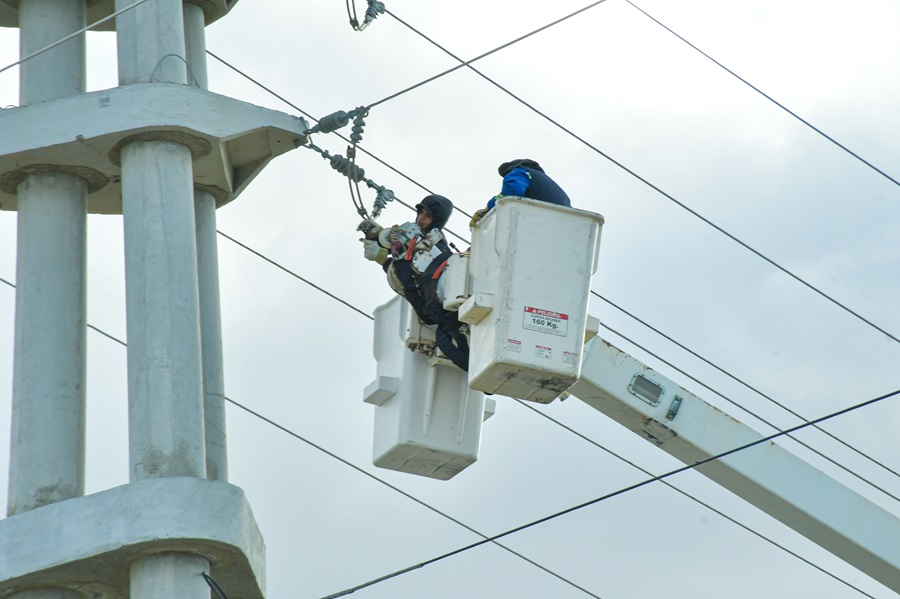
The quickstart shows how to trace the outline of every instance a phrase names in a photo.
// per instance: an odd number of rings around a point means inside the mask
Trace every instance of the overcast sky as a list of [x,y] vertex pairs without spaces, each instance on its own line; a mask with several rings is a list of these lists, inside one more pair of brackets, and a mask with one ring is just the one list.
[[[900,187],[843,151],[737,80],[622,0],[611,0],[475,63],[478,69],[634,173],[894,336],[900,336]],[[362,146],[410,179],[362,155],[367,175],[410,204],[436,191],[470,214],[499,190],[498,163],[531,156],[567,190],[575,206],[605,215],[599,264],[591,289],[755,388],[810,420],[900,388],[900,345],[792,279],[466,68],[372,108]],[[574,398],[534,409],[498,395],[496,415],[485,424],[479,461],[444,483],[371,466],[373,407],[360,400],[375,371],[370,320],[232,243],[219,238],[227,396],[486,534],[498,533],[645,479],[647,475],[545,418],[549,415],[614,453],[658,474],[680,464]],[[636,0],[638,5],[725,65],[893,177],[900,178],[900,5],[891,0],[764,0],[753,2]],[[476,535],[236,407],[228,405],[230,480],[246,491],[267,544],[269,598],[320,598],[479,540]],[[852,598],[863,594],[658,482],[507,538],[508,546],[602,598]],[[245,0],[208,29],[207,48],[314,116],[371,104],[457,64],[388,14],[361,33],[350,29],[343,1]],[[275,160],[236,201],[218,211],[219,229],[368,313],[392,297],[379,268],[363,259],[347,183],[313,152],[301,149]],[[585,593],[495,546],[484,546],[355,593],[359,598],[584,597]],[[388,0],[387,9],[466,60],[588,5],[588,0],[459,0],[454,3]],[[786,429],[799,420],[595,296],[589,310],[606,325],[601,336],[764,434],[774,431],[747,411]],[[92,331],[88,335],[88,492],[128,482],[125,348]],[[873,597],[891,597],[894,593],[692,471],[673,478],[672,484]],[[89,323],[125,340],[124,266],[121,216],[89,217]],[[837,418],[823,427],[893,471],[900,470],[897,398]],[[0,284],[0,504],[6,500],[15,290]],[[814,430],[797,436],[894,496],[900,495],[898,476]],[[293,114],[297,111],[211,58],[211,90]],[[89,34],[89,88],[116,86],[114,34]],[[787,439],[782,444],[897,515],[899,502]],[[0,212],[0,277],[15,282],[16,215]],[[0,107],[18,104],[17,68],[0,74]],[[18,58],[16,30],[0,30],[0,67]],[[384,224],[405,222],[413,214],[395,202],[383,213]],[[347,144],[334,136],[318,135],[316,144],[343,155]],[[455,215],[448,228],[467,234],[467,216]]]

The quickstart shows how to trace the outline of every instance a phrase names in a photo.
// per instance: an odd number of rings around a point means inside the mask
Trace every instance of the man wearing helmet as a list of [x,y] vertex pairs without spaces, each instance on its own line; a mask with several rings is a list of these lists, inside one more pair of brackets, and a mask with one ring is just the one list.
[[445,310],[437,292],[439,278],[452,253],[442,231],[452,213],[453,206],[450,200],[443,196],[433,194],[425,197],[416,207],[417,215],[415,222],[383,228],[370,219],[359,225],[367,237],[363,240],[365,257],[382,265],[391,286],[397,293],[405,297],[423,323],[435,326],[438,347],[456,366],[467,371],[469,348],[465,335],[460,331],[461,324],[455,312]]

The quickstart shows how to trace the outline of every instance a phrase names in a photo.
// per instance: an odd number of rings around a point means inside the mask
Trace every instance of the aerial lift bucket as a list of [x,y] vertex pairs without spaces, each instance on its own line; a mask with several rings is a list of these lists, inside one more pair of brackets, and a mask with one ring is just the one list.
[[459,319],[471,325],[469,384],[472,389],[540,403],[550,403],[576,381],[581,372],[591,277],[596,270],[603,217],[595,213],[517,197],[499,199],[494,208],[474,226],[469,271],[470,296],[459,308]]
[[375,310],[374,354],[377,361],[376,379],[364,390],[364,402],[376,405],[373,450],[373,463],[379,467],[444,480],[451,478],[476,461],[481,439],[482,422],[493,413],[494,400],[486,400],[483,393],[468,388],[466,373],[446,360],[425,355],[435,346],[433,328],[421,324],[407,302],[398,295]]

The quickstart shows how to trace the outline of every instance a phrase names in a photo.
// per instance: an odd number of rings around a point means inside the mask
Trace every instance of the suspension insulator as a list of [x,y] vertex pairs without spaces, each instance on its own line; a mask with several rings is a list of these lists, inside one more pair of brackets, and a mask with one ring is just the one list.
[[372,0],[368,0],[368,7],[365,14],[364,22],[364,26],[367,26],[376,19],[379,14],[383,14],[385,11],[385,7],[383,2]]
[[359,107],[354,112],[356,115],[353,120],[353,125],[350,139],[353,144],[357,144],[361,141],[365,124],[364,119],[367,114],[365,107]]
[[329,133],[343,127],[348,124],[350,116],[346,112],[342,111],[338,111],[324,117],[318,121],[317,125],[307,131],[307,133]]
[[329,157],[329,161],[333,169],[354,181],[359,182],[365,178],[365,174],[364,169],[355,165],[348,159],[340,155],[334,155]]
[[373,218],[378,218],[381,212],[386,206],[387,203],[394,199],[394,195],[392,191],[381,186],[378,186],[376,197],[373,208]]

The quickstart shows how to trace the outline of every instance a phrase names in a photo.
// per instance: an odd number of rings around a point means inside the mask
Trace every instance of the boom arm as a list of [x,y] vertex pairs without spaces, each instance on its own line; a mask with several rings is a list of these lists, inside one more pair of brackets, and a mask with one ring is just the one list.
[[[859,495],[776,444],[769,441],[697,467],[698,471],[896,592],[900,592],[900,519]],[[762,435],[724,413],[600,338],[596,337],[586,344],[581,377],[569,390],[572,395],[653,443],[685,464],[691,464],[761,439]]]

